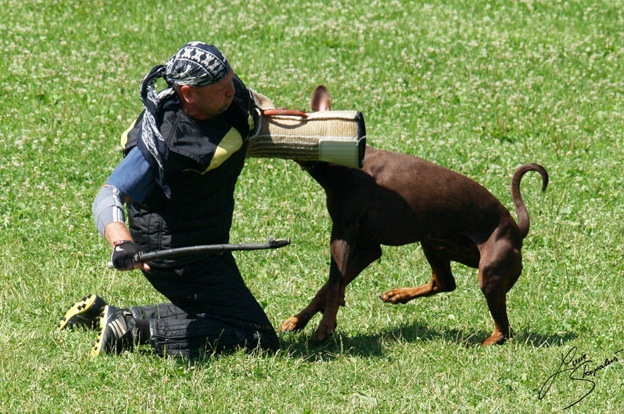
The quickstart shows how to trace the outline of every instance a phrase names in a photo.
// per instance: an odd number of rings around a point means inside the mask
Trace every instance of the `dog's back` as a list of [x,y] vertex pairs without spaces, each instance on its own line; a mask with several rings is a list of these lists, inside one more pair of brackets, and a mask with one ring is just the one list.
[[327,193],[328,209],[334,223],[358,222],[361,233],[369,236],[384,245],[397,246],[429,239],[455,239],[459,237],[467,237],[475,242],[489,235],[499,222],[493,222],[492,217],[508,217],[511,226],[517,230],[516,224],[505,207],[485,188],[471,179],[418,157],[367,147],[362,171],[325,163],[316,163],[306,168],[313,178],[320,183]]

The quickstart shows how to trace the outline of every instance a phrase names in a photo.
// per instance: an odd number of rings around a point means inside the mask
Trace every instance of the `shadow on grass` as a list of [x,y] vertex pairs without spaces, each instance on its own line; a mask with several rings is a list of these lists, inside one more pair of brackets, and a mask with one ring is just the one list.
[[547,335],[528,331],[526,329],[514,333],[513,341],[519,344],[522,343],[536,348],[547,347],[562,346],[578,337],[577,333],[571,332],[563,332]]
[[[426,325],[416,322],[392,326],[382,329],[378,333],[347,336],[338,330],[332,337],[322,344],[315,344],[313,340],[313,332],[283,334],[281,338],[282,348],[292,357],[314,360],[321,360],[332,359],[342,355],[348,355],[366,357],[383,357],[385,347],[394,343],[431,342],[450,343],[457,343],[467,348],[479,346],[491,333],[482,330],[477,332],[458,329],[433,329]],[[523,344],[536,348],[542,347],[561,346],[577,337],[577,334],[568,332],[563,333],[544,334],[525,330],[514,333],[509,343]]]
[[[281,345],[279,353],[284,357],[316,362],[321,361],[329,361],[346,356],[355,356],[369,358],[383,358],[386,354],[385,348],[408,343],[423,342],[436,342],[440,345],[454,343],[467,348],[472,348],[480,346],[481,342],[491,334],[482,330],[477,332],[471,331],[467,332],[461,329],[433,329],[426,325],[416,322],[412,322],[381,328],[378,333],[349,336],[339,330],[330,338],[322,344],[316,344],[313,340],[313,331],[308,330],[300,333],[286,333],[281,335],[280,340]],[[578,337],[574,332],[543,334],[530,331],[526,329],[515,333],[509,343],[513,343],[534,348],[562,346]],[[193,364],[208,364],[217,359],[231,354],[227,352],[223,354],[204,354],[198,357],[173,358],[181,365],[188,365],[191,360]],[[141,353],[155,355],[155,351],[151,349],[143,349]],[[262,354],[266,352],[253,350]],[[231,352],[245,352],[240,350]]]

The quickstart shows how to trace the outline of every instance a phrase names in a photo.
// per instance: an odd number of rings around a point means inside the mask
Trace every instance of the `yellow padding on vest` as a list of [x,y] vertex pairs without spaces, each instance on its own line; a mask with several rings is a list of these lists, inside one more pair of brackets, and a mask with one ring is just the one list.
[[136,123],[136,121],[134,121],[130,126],[129,128],[128,128],[121,134],[120,141],[122,151],[124,151],[127,143],[128,141],[128,135],[131,130],[135,127]]
[[242,138],[239,132],[232,127],[224,137],[217,148],[209,166],[204,172],[204,173],[209,171],[218,167],[230,157],[230,156],[241,148],[243,144]]

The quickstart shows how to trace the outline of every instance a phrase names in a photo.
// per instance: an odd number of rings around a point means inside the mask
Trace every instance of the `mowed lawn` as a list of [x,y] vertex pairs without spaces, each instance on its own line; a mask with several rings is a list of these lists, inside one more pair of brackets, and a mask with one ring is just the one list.
[[[546,412],[615,413],[624,411],[623,255],[624,7],[623,1],[341,1],[134,1],[0,0],[0,247],[0,412],[325,413],[541,413]],[[512,173],[518,165],[533,161],[546,166],[552,181],[543,194],[538,173],[526,174],[521,190],[532,221],[523,249],[524,272],[506,300],[515,337],[502,346],[479,347],[494,327],[473,269],[454,264],[456,291],[396,306],[380,302],[379,295],[390,288],[428,283],[431,271],[418,244],[384,248],[384,255],[349,285],[334,337],[319,346],[312,341],[319,315],[300,333],[280,334],[281,348],[277,355],[243,352],[191,361],[159,358],[146,347],[136,352],[93,359],[88,354],[96,332],[55,330],[64,309],[87,293],[97,293],[118,307],[164,301],[138,271],[119,273],[107,268],[110,250],[95,229],[90,203],[120,158],[119,137],[142,109],[138,93],[141,80],[154,65],[164,63],[182,45],[195,39],[218,45],[244,82],[284,107],[307,110],[312,89],[322,82],[331,91],[333,108],[363,112],[370,146],[419,156],[466,175],[486,186],[515,216],[509,188]],[[322,188],[291,160],[249,159],[237,187],[232,243],[265,242],[269,236],[291,239],[292,245],[276,250],[236,253],[243,276],[278,330],[283,321],[304,308],[328,277],[330,223]]]

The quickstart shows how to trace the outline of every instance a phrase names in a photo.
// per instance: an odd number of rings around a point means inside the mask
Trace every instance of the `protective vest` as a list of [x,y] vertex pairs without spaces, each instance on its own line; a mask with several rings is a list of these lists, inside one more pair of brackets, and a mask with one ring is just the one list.
[[[251,106],[253,102],[250,92],[238,78],[234,76],[235,98],[227,111],[209,120],[197,120],[187,115],[180,107],[176,97],[164,105],[158,120],[161,133],[169,149],[169,155],[164,165],[166,180],[171,190],[171,197],[167,198],[162,190],[157,185],[142,203],[132,201],[127,204],[129,226],[132,237],[145,251],[149,251],[195,245],[228,243],[234,207],[234,192],[237,179],[244,165],[248,137],[254,126]],[[142,114],[127,133],[127,142],[124,149],[126,154],[136,145],[142,118]],[[184,261],[193,261],[194,257],[185,257]]]

